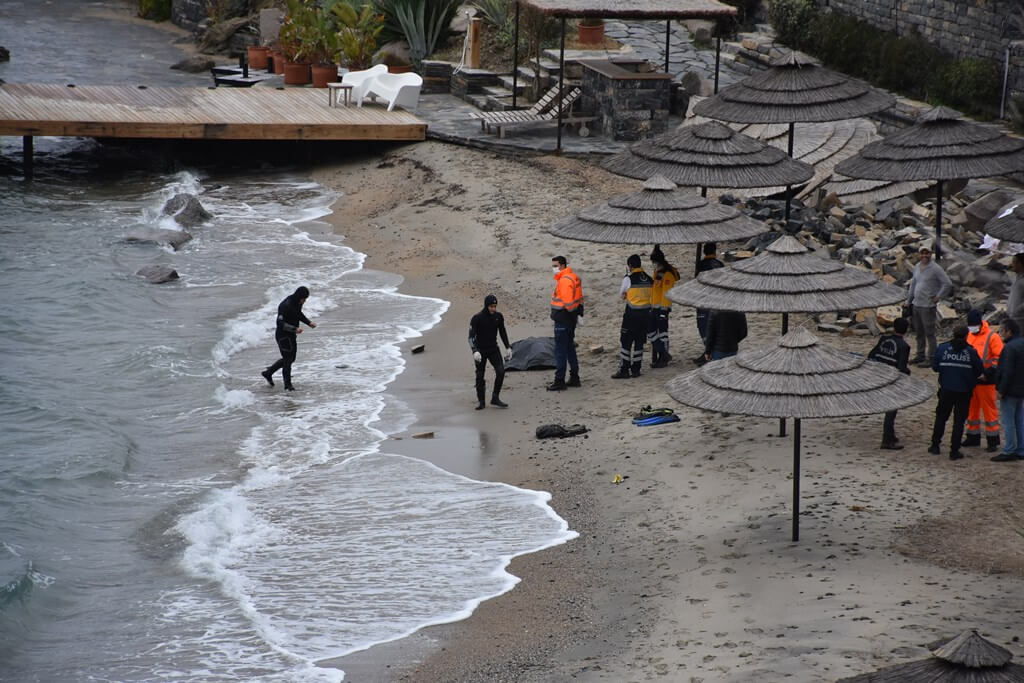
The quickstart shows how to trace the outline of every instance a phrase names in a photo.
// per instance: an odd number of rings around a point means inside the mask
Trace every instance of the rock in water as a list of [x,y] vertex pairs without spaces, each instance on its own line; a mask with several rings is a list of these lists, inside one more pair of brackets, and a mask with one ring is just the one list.
[[214,60],[200,55],[196,55],[182,60],[170,66],[170,69],[179,70],[190,73],[198,73],[207,72],[216,65]]
[[127,234],[124,239],[129,242],[136,242],[160,244],[165,244],[176,250],[193,238],[189,232],[174,230],[154,229],[152,230],[140,230]]
[[167,201],[163,208],[163,214],[172,216],[178,224],[184,227],[194,227],[212,218],[212,214],[206,211],[197,198],[193,195],[185,193],[179,193]]
[[160,284],[179,279],[179,275],[177,271],[169,267],[156,265],[149,265],[139,269],[136,274],[151,283],[156,284]]

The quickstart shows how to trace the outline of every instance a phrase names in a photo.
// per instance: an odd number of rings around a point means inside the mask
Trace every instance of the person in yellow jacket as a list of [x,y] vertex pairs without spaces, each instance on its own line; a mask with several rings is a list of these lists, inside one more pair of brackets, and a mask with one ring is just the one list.
[[626,259],[629,271],[622,281],[620,288],[620,297],[625,302],[625,306],[620,336],[620,366],[617,372],[612,375],[613,380],[640,377],[644,347],[651,324],[651,302],[653,279],[642,268],[641,256],[634,254]]
[[973,389],[962,447],[980,446],[982,431],[986,437],[986,451],[997,452],[1000,444],[1000,426],[995,383],[995,373],[1004,344],[998,333],[983,319],[980,311],[973,309],[968,312],[968,343],[977,351],[984,367],[984,376]]
[[649,256],[654,268],[653,277],[654,281],[652,289],[652,329],[648,336],[652,346],[652,357],[651,368],[657,368],[666,367],[672,358],[669,349],[668,322],[672,304],[667,294],[679,279],[679,271],[669,263],[657,243]]
[[[554,274],[555,288],[552,294],[550,316],[554,324],[555,356],[556,367],[554,380],[546,389],[550,391],[560,391],[570,387],[580,387],[579,368],[575,347],[575,331],[578,318],[584,315],[582,284],[580,279],[568,265],[565,256],[554,256],[552,260],[552,269]],[[568,383],[565,378],[567,364],[570,372]]]

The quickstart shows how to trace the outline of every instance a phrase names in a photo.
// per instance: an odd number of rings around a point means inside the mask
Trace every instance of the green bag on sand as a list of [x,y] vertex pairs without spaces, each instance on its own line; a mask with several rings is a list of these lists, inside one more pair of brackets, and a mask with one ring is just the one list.
[[633,420],[642,420],[653,417],[659,417],[673,415],[674,411],[670,408],[653,408],[649,405],[648,405],[641,408],[639,413],[634,416]]

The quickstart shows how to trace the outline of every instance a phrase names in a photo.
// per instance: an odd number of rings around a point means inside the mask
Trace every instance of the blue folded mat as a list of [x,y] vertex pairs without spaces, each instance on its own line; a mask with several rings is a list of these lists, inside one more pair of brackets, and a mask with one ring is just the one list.
[[668,415],[658,415],[646,418],[639,419],[635,418],[632,421],[635,426],[648,426],[666,423],[676,422],[680,421],[680,418],[674,414]]

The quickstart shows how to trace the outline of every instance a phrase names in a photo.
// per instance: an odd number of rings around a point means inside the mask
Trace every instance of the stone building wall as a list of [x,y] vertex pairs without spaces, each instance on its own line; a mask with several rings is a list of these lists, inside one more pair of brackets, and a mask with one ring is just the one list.
[[[916,33],[933,45],[959,58],[984,58],[1003,64],[1006,50],[1012,40],[1020,37],[1008,30],[1010,16],[1017,12],[1018,0],[816,0],[818,6],[860,19],[883,30],[906,36]],[[1017,92],[1024,92],[1024,50],[1018,48],[1011,51],[1009,75],[1009,88]]]

